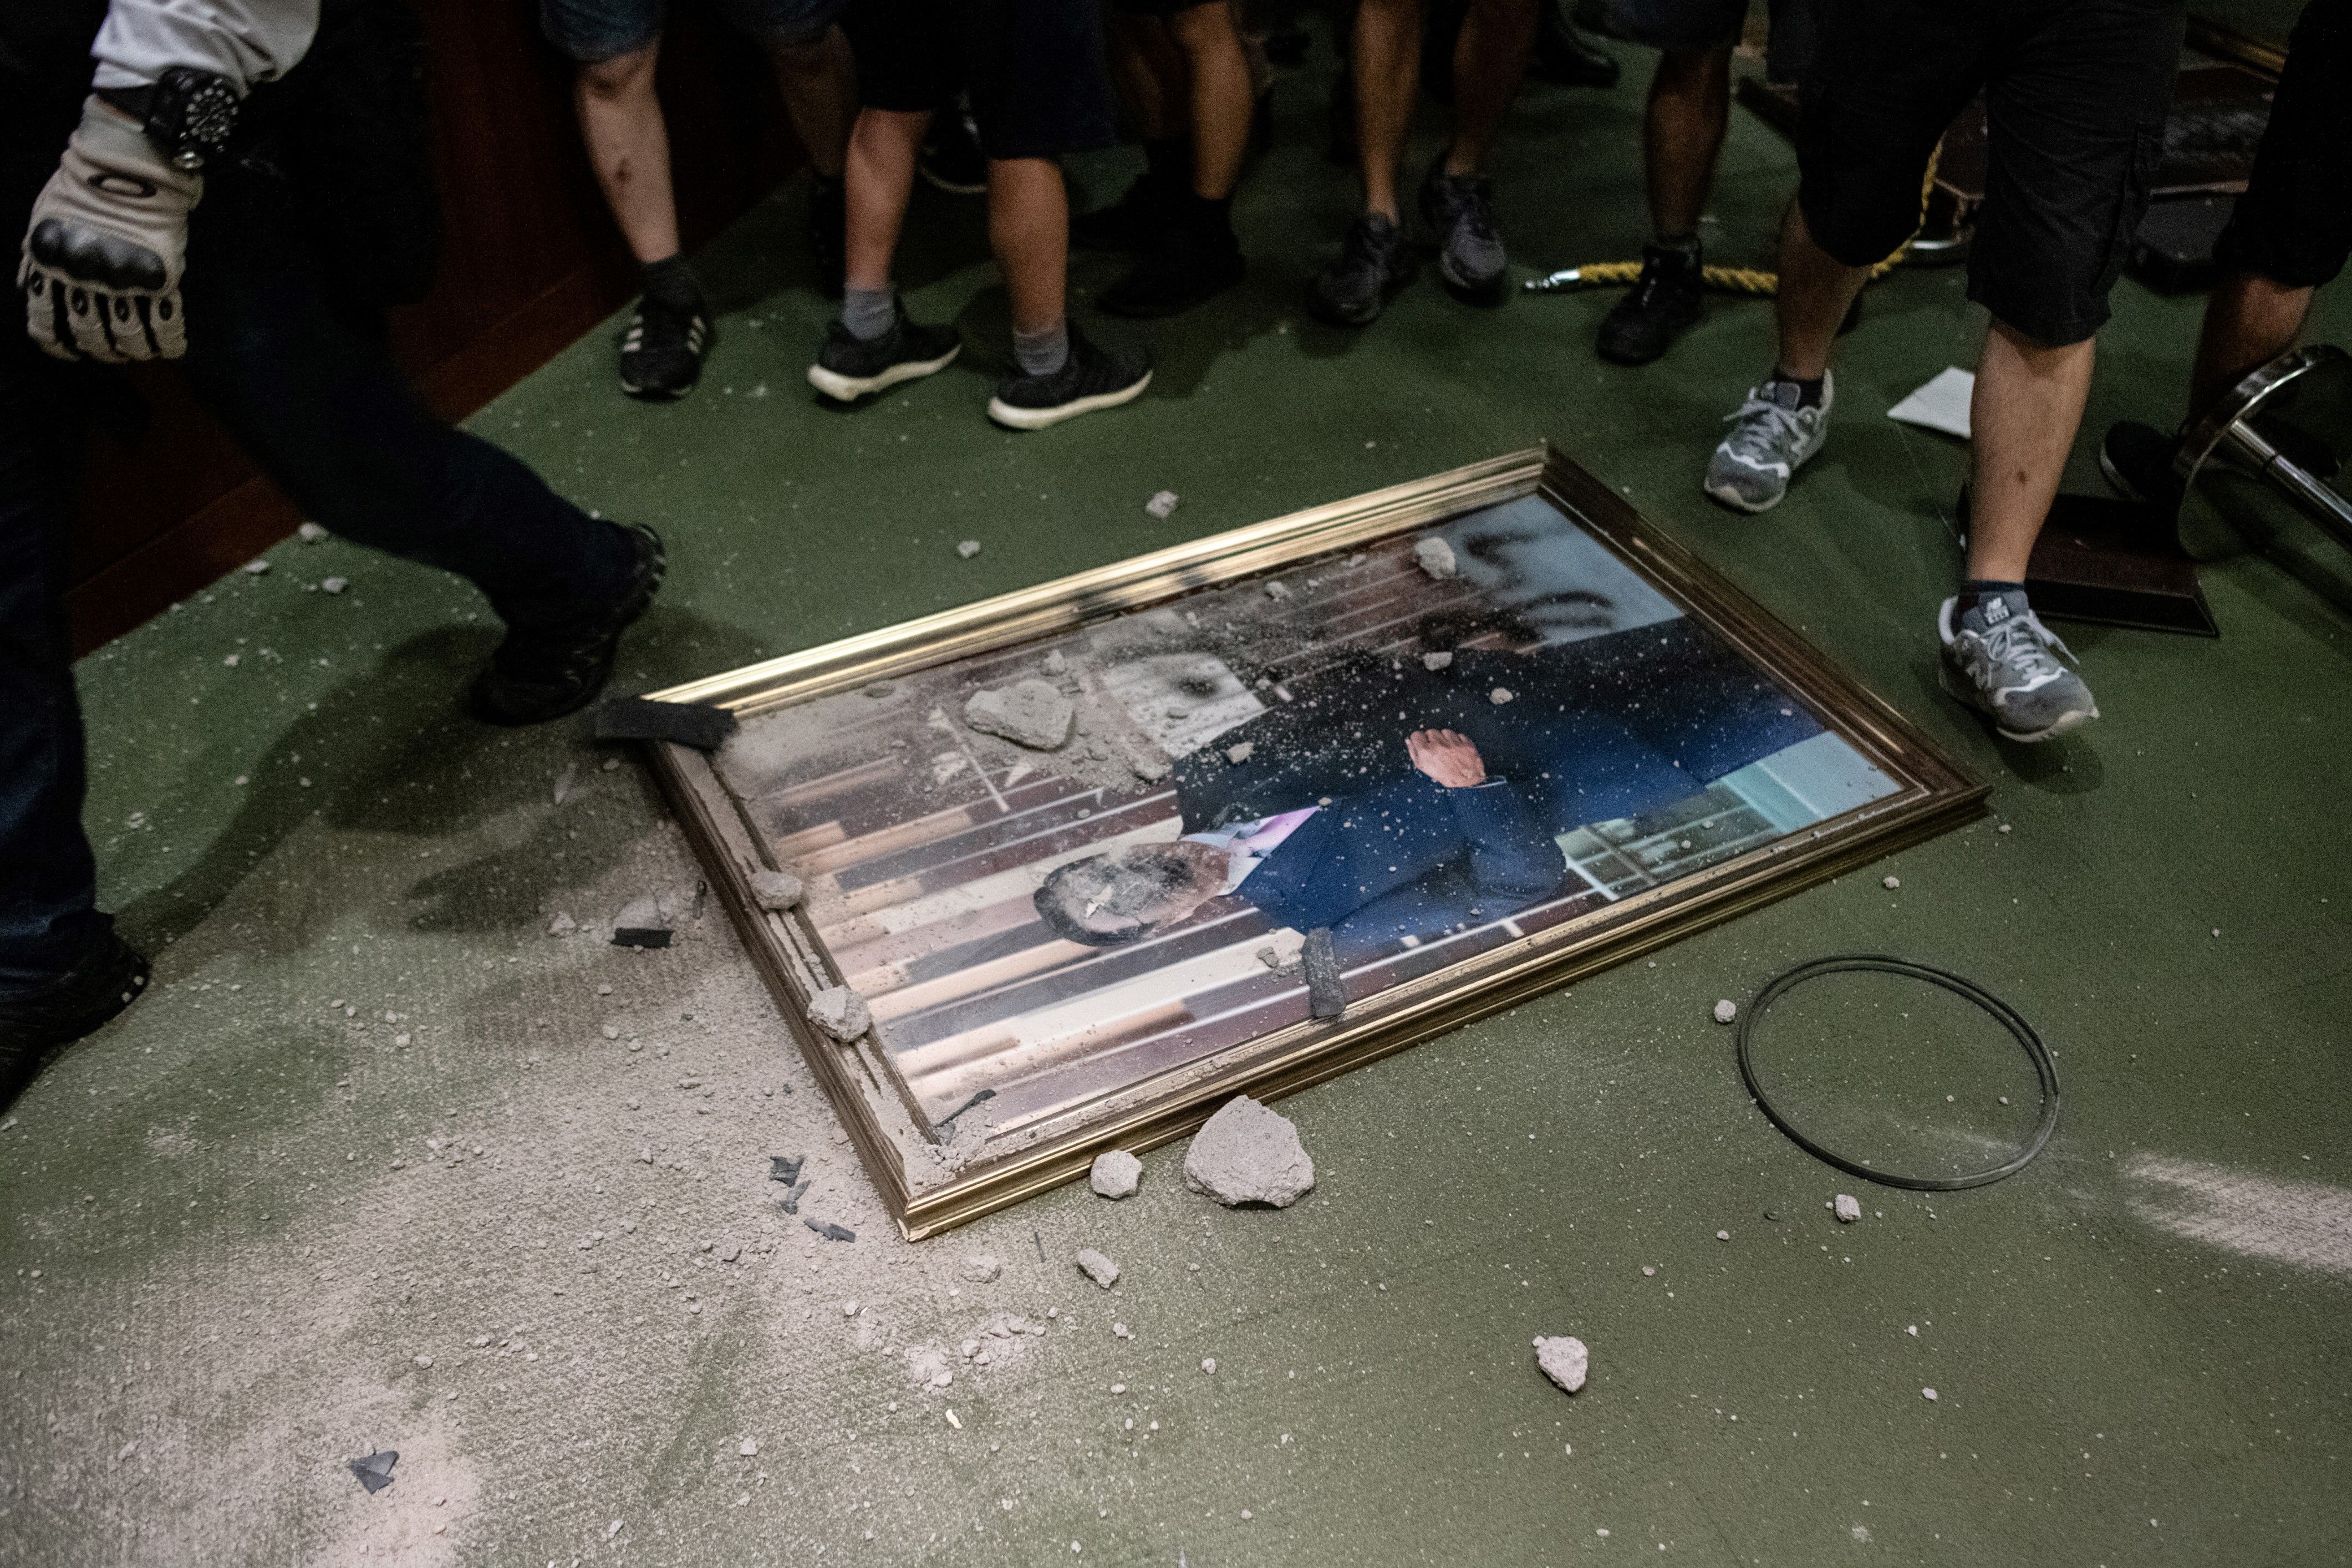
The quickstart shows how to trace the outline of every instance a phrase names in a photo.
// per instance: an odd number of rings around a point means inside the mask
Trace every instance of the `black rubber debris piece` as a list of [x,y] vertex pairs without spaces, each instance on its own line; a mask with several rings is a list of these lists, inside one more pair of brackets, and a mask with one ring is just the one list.
[[803,1216],[804,1225],[814,1232],[829,1240],[850,1242],[856,1239],[855,1232],[839,1225]]
[[809,1188],[810,1178],[803,1177],[792,1185],[780,1203],[784,1214],[797,1215],[800,1201]]
[[399,1457],[396,1451],[385,1450],[373,1452],[363,1458],[347,1461],[347,1467],[362,1486],[366,1492],[372,1495],[393,1483],[392,1470]]
[[1328,928],[1318,928],[1307,934],[1302,952],[1303,966],[1309,991],[1310,1016],[1318,1020],[1340,1017],[1347,1002],[1344,976],[1335,951],[1332,934]]
[[795,1155],[771,1154],[771,1181],[790,1184],[797,1181],[806,1156]]
[[994,1098],[996,1092],[992,1089],[982,1089],[976,1092],[954,1111],[939,1121],[936,1131],[943,1137],[952,1137],[952,1125],[958,1118],[983,1101]]
[[711,705],[664,702],[635,698],[607,700],[597,710],[594,733],[598,739],[671,742],[706,751],[716,749],[735,732],[739,723],[730,710]]
[[662,928],[624,927],[615,929],[611,944],[626,947],[654,949],[666,948],[670,944],[673,933],[670,930]]

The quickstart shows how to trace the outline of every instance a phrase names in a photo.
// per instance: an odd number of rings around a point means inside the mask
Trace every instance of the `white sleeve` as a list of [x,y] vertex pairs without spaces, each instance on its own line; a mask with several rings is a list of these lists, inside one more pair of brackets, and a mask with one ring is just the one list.
[[150,84],[175,66],[203,70],[226,79],[242,93],[290,69],[309,49],[319,24],[320,0],[111,0],[104,23],[91,49],[98,63],[93,83],[96,88],[131,88]]

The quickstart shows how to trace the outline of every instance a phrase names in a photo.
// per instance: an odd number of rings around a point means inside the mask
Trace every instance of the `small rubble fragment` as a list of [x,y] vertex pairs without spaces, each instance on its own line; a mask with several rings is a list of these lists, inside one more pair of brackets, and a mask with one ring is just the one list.
[[802,1216],[805,1226],[825,1239],[842,1242],[853,1242],[856,1238],[855,1232],[845,1226],[828,1222],[824,1222],[806,1216]]
[[1890,875],[1883,878],[1883,886],[1889,890],[1898,889],[1901,885],[1899,878]]
[[1120,1276],[1119,1266],[1106,1255],[1094,1248],[1083,1248],[1075,1257],[1076,1265],[1101,1289],[1109,1289]]
[[1264,591],[1269,598],[1278,601],[1286,600],[1290,595],[1290,590],[1286,584],[1276,579],[1269,579],[1264,583]]
[[1833,1198],[1832,1208],[1838,1222],[1849,1224],[1858,1221],[1863,1214],[1857,1199],[1851,1194],[1840,1194]]
[[669,943],[673,933],[666,921],[657,899],[649,895],[632,900],[614,918],[612,945],[651,949],[666,948]]
[[562,805],[577,783],[579,769],[576,762],[567,765],[555,780],[551,792],[551,803],[559,806]]
[[1347,1001],[1344,972],[1337,957],[1332,931],[1327,927],[1319,927],[1307,933],[1301,951],[1301,959],[1309,994],[1309,1016],[1316,1019],[1334,1019],[1343,1015]]
[[1455,555],[1449,542],[1442,537],[1432,535],[1422,539],[1414,544],[1413,552],[1417,563],[1431,578],[1441,580],[1454,577],[1458,569]]
[[1059,676],[1067,670],[1067,659],[1059,650],[1052,650],[1045,655],[1042,664],[1043,671],[1049,676]]
[[1214,1374],[1217,1369],[1217,1363],[1214,1358],[1204,1358],[1200,1363],[1202,1373],[1208,1374]]
[[1315,1185],[1315,1170],[1293,1123],[1244,1094],[1227,1102],[1193,1135],[1182,1167],[1186,1186],[1232,1206],[1254,1203],[1286,1208]]
[[750,878],[750,887],[755,900],[761,909],[773,911],[789,910],[800,902],[804,891],[802,880],[783,871],[762,869],[752,873]]
[[266,558],[257,558],[245,564],[242,570],[251,575],[257,576],[265,574],[271,569],[271,564]]
[[322,526],[314,521],[305,521],[299,525],[296,532],[299,540],[305,544],[315,544],[329,537],[328,531]]
[[1142,1166],[1134,1154],[1123,1150],[1108,1150],[1097,1155],[1092,1164],[1090,1181],[1093,1191],[1102,1196],[1115,1200],[1127,1198],[1138,1191]]
[[1497,685],[1489,692],[1489,700],[1493,705],[1499,706],[1507,704],[1514,700],[1515,695],[1509,689]]
[[862,995],[849,986],[834,986],[815,993],[809,998],[808,1012],[811,1019],[825,1033],[841,1043],[852,1043],[863,1037],[873,1026],[870,1012]]
[[1581,1341],[1572,1336],[1539,1337],[1533,1341],[1539,1367],[1547,1377],[1566,1392],[1574,1394],[1583,1387],[1588,1379],[1589,1352]]
[[760,1447],[756,1439],[746,1436],[740,1443],[737,1451],[740,1457],[749,1458],[756,1457],[760,1451]]
[[1938,1400],[1937,1391],[1933,1387],[1923,1387],[1921,1391],[1923,1397],[1929,1402],[1935,1402]]
[[1001,1275],[1003,1268],[1003,1260],[992,1254],[981,1253],[968,1257],[961,1267],[961,1279],[970,1283],[988,1283],[995,1281]]
[[1254,742],[1245,742],[1235,744],[1226,749],[1226,754],[1230,763],[1236,765],[1247,762],[1254,753]]
[[1151,516],[1163,520],[1171,516],[1181,501],[1175,491],[1163,489],[1155,493],[1147,502],[1144,510]]
[[1714,1005],[1713,1013],[1714,1020],[1722,1025],[1731,1024],[1736,1018],[1738,1012],[1737,1005],[1729,999],[1720,999]]
[[957,544],[956,551],[960,557],[968,560],[980,553],[982,547],[980,542],[973,540],[966,540]]
[[346,1465],[368,1494],[372,1495],[391,1485],[394,1479],[391,1471],[400,1457],[397,1451],[384,1450],[373,1452],[362,1458],[346,1461]]
[[1454,653],[1446,650],[1436,650],[1423,653],[1421,660],[1425,669],[1432,672],[1441,671],[1450,667],[1454,660]]
[[551,921],[546,933],[550,938],[562,938],[578,930],[576,921],[569,912],[559,911]]
[[770,1180],[789,1185],[798,1181],[806,1157],[800,1155],[771,1154]]
[[1054,751],[1067,743],[1075,727],[1076,709],[1069,700],[1047,681],[1031,677],[1007,687],[980,690],[968,699],[963,709],[965,722],[974,730],[996,735],[1030,750]]
[[1161,758],[1143,752],[1130,746],[1123,747],[1129,768],[1138,778],[1146,783],[1157,783],[1166,778],[1171,771],[1170,765]]
[[331,595],[339,595],[344,593],[349,586],[348,579],[339,576],[330,576],[320,581],[320,587],[322,592]]

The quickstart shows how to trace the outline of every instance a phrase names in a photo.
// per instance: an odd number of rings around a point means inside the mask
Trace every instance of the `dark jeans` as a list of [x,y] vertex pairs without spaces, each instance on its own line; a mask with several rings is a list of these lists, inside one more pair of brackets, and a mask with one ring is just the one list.
[[[310,250],[290,184],[265,168],[232,167],[215,173],[193,223],[185,293],[190,349],[182,367],[191,388],[311,519],[347,539],[468,578],[510,626],[551,626],[612,601],[625,591],[635,555],[624,530],[588,518],[507,452],[436,420],[406,387],[385,351],[381,310],[339,297],[325,263]],[[93,856],[82,829],[83,740],[64,609],[89,367],[58,364],[33,349],[13,306],[0,327],[0,992],[35,989],[72,965],[98,930]],[[0,236],[24,232],[30,193],[0,205]]]

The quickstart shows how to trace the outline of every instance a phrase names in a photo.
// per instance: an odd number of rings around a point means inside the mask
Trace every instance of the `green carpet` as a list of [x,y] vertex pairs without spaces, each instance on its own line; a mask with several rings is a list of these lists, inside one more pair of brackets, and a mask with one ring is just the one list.
[[[1006,331],[977,205],[922,192],[902,281],[914,313],[965,330],[964,363],[853,414],[814,406],[802,376],[828,312],[804,285],[796,190],[753,212],[698,261],[725,309],[703,389],[667,408],[617,395],[610,331],[580,343],[475,422],[603,514],[656,523],[671,542],[670,586],[623,656],[624,689],[660,686],[1550,439],[1855,671],[1996,785],[1990,821],[1290,1100],[1321,1184],[1288,1213],[1229,1213],[1183,1192],[1169,1149],[1123,1205],[1067,1188],[919,1247],[897,1242],[716,914],[651,955],[541,933],[695,875],[645,772],[572,723],[507,736],[465,721],[456,697],[495,631],[469,590],[337,542],[287,545],[84,662],[103,897],[157,960],[155,991],[51,1068],[0,1124],[0,1560],[9,1563],[2322,1563],[2347,1560],[2352,1233],[2344,778],[2352,760],[2352,647],[2342,612],[2261,559],[2206,571],[2221,640],[2067,627],[2105,716],[2060,746],[2004,749],[1935,689],[1932,615],[1954,579],[1960,446],[1880,416],[1979,335],[1959,272],[1898,272],[1842,348],[1836,435],[1779,511],[1737,519],[1699,496],[1705,453],[1769,352],[1769,307],[1724,300],[1664,363],[1631,373],[1590,351],[1608,294],[1463,308],[1423,281],[1355,336],[1307,321],[1299,290],[1350,212],[1352,179],[1320,158],[1318,68],[1283,79],[1277,139],[1239,205],[1252,279],[1195,317],[1141,329],[1160,367],[1143,402],[1038,436],[999,432],[982,416]],[[1858,1184],[1806,1158],[1751,1107],[1711,1005],[1812,954],[1902,952],[1975,976],[2036,1021],[2065,1074],[2065,1116],[2046,1154],[2010,1182],[1938,1199],[1871,1187],[1851,1227],[1823,1206]],[[1635,253],[1642,232],[1634,141],[1648,58],[1633,49],[1612,94],[1529,89],[1496,163],[1505,231],[1523,273]],[[1926,1086],[1992,1139],[2022,1069],[1953,1018],[1860,981],[1781,1020],[1807,1103],[1868,1134]],[[2087,422],[2175,418],[2200,304],[2124,283]],[[1708,237],[1716,258],[1762,263],[1793,173],[1784,143],[1738,111]],[[842,1246],[775,1212],[767,1152],[811,1154],[809,1212],[858,1231]],[[1563,1332],[1592,1347],[1592,1383],[1571,1400],[1536,1374],[1530,1338]],[[1053,1310],[982,1370],[955,1353],[998,1315]],[[943,1394],[918,1391],[907,1354],[932,1345],[961,1369]],[[394,1486],[364,1495],[344,1460],[399,1449]],[[1113,196],[1135,162],[1124,152],[1083,165],[1087,198]],[[2315,335],[2352,343],[2352,292],[2323,297]],[[1090,1244],[1127,1268],[1105,1295],[1067,1263]],[[2086,437],[2069,483],[2100,489]]]

